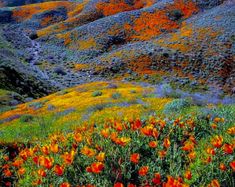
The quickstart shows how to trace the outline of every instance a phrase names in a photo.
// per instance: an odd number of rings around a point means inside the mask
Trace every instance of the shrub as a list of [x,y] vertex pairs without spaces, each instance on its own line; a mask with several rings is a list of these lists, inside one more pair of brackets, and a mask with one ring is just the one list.
[[102,92],[100,91],[94,91],[92,94],[93,97],[97,97],[102,95]]
[[192,105],[192,101],[189,99],[176,99],[171,102],[165,105],[164,112],[164,113],[168,114],[169,113],[176,112],[189,107]]
[[111,97],[114,99],[118,99],[121,98],[121,94],[117,92],[113,93]]

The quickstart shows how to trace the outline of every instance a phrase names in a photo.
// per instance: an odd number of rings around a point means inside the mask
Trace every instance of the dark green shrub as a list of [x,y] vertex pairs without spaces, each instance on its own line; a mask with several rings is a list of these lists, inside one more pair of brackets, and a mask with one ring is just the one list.
[[93,97],[97,97],[102,95],[102,92],[100,91],[94,91],[92,94]]

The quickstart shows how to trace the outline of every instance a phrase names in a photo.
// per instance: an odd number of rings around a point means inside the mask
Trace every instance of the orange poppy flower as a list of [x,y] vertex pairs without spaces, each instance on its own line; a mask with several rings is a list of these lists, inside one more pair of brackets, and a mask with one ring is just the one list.
[[100,152],[96,157],[97,160],[101,162],[103,162],[105,158],[105,153],[104,152]]
[[93,157],[96,153],[97,152],[93,149],[86,146],[85,146],[81,149],[81,153],[84,155],[85,155],[89,157]]
[[194,160],[196,157],[196,153],[197,152],[193,151],[189,153],[188,156],[191,160]]
[[51,144],[50,146],[50,150],[54,153],[58,153],[59,152],[59,148],[58,144]]
[[156,142],[158,141],[153,141],[149,142],[149,147],[154,148],[156,148],[158,143]]
[[164,158],[166,156],[167,152],[164,150],[162,150],[158,152],[160,158]]
[[4,175],[7,177],[8,177],[12,176],[12,172],[8,169],[4,170],[3,171]]
[[115,141],[115,143],[122,146],[126,146],[131,140],[131,138],[125,137],[120,137],[122,138],[117,138]]
[[192,176],[192,175],[191,171],[187,170],[184,175],[185,178],[189,180],[191,180]]
[[214,137],[211,141],[211,143],[214,147],[219,148],[222,146],[223,141],[223,137],[222,136],[218,136],[218,135]]
[[109,136],[109,129],[107,127],[106,129],[102,129],[101,132],[100,132],[103,137],[108,138]]
[[139,162],[140,156],[138,153],[133,153],[130,157],[131,162],[135,163],[136,164]]
[[116,182],[118,183],[115,183],[113,187],[124,187],[124,185],[120,182]]
[[231,135],[235,135],[235,126],[230,128],[227,130],[227,133]]
[[155,127],[152,132],[152,136],[155,138],[157,138],[159,135],[159,133],[157,129]]
[[131,123],[131,128],[132,130],[136,130],[140,128],[142,125],[142,123],[140,119],[136,119],[132,125]]
[[40,160],[40,165],[41,165],[48,169],[51,169],[53,165],[54,161],[54,159],[49,157],[41,157]]
[[213,123],[210,125],[212,129],[216,129],[217,127],[218,126],[214,123]]
[[206,151],[208,154],[215,155],[216,153],[214,148],[207,148]]
[[166,148],[169,148],[170,146],[170,142],[169,138],[164,138],[163,142],[163,146]]
[[230,165],[233,171],[235,171],[235,161],[231,161],[233,162],[230,162]]
[[74,136],[74,140],[78,143],[80,143],[81,142],[83,138],[81,134],[79,133],[75,133]]
[[224,153],[228,154],[232,154],[233,152],[234,147],[230,144],[226,144],[228,143],[224,144],[223,149]]
[[39,169],[37,172],[39,176],[44,177],[46,177],[46,173],[44,169]]
[[20,167],[23,163],[24,161],[21,159],[16,159],[12,164],[12,166],[16,167]]
[[20,168],[18,171],[19,176],[20,175],[22,175],[26,172],[25,168]]
[[146,136],[152,136],[153,129],[153,125],[148,125],[146,126],[142,128],[141,129],[140,131],[142,131],[140,132]]
[[184,145],[181,149],[185,151],[191,152],[194,148],[194,143],[193,143],[190,141],[186,141],[184,144]]
[[142,166],[139,170],[138,172],[140,176],[144,176],[148,173],[149,167],[147,166]]
[[188,187],[188,185],[182,183],[182,181],[179,177],[179,179],[174,179],[173,177],[169,176],[167,178],[167,182],[163,184],[163,187]]
[[160,185],[161,183],[161,177],[160,173],[155,173],[154,175],[154,179],[153,177],[152,182],[156,185]]
[[220,167],[219,165],[220,170],[225,171],[226,171],[226,167],[224,163],[220,163]]
[[119,122],[114,122],[113,127],[115,130],[119,131],[119,132],[123,130],[123,125]]
[[73,150],[69,153],[67,152],[62,155],[61,157],[63,158],[64,162],[64,163],[69,165],[72,164],[75,154],[75,151]]
[[67,182],[65,182],[59,185],[61,186],[58,187],[70,187],[71,185]]
[[43,146],[41,149],[42,152],[47,155],[49,154],[49,146]]
[[64,169],[63,167],[57,164],[56,166],[55,164],[54,171],[55,173],[59,176],[63,175]]
[[211,181],[211,183],[206,187],[220,187],[220,185],[218,181],[218,180],[215,179]]
[[101,162],[94,162],[96,163],[92,163],[91,166],[87,167],[86,170],[88,172],[96,173],[97,174],[101,172],[102,172],[102,171],[104,168],[104,164]]

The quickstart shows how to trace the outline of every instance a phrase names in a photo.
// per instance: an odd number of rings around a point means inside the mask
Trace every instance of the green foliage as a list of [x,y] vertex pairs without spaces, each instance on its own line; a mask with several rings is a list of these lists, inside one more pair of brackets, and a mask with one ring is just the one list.
[[114,99],[120,99],[121,98],[121,94],[118,92],[114,92],[116,93],[113,93],[111,97]]
[[31,122],[33,119],[33,115],[27,114],[20,117],[20,122],[24,123],[27,122]]
[[102,95],[103,93],[100,91],[94,91],[92,94],[93,97],[97,97]]
[[167,114],[171,113],[178,112],[181,110],[183,110],[191,106],[192,105],[192,101],[189,99],[176,99],[171,102],[165,105],[164,109],[164,113]]

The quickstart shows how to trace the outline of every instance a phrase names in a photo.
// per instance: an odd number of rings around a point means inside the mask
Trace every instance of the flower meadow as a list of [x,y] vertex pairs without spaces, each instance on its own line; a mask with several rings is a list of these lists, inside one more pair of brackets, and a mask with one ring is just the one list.
[[65,133],[55,133],[50,135],[46,141],[42,142],[36,142],[31,145],[23,144],[13,144],[11,154],[1,153],[1,183],[7,186],[58,186],[62,187],[77,186],[110,186],[119,187],[126,186],[130,187],[139,186],[162,186],[167,187],[206,186],[210,187],[229,186],[234,186],[234,177],[235,165],[234,152],[235,142],[234,138],[235,132],[235,127],[225,121],[228,119],[207,115],[205,119],[199,119],[192,116],[181,116],[175,119],[162,115],[157,116],[150,116],[140,119],[141,118],[107,119],[103,124],[89,124],[85,123],[72,131]]

